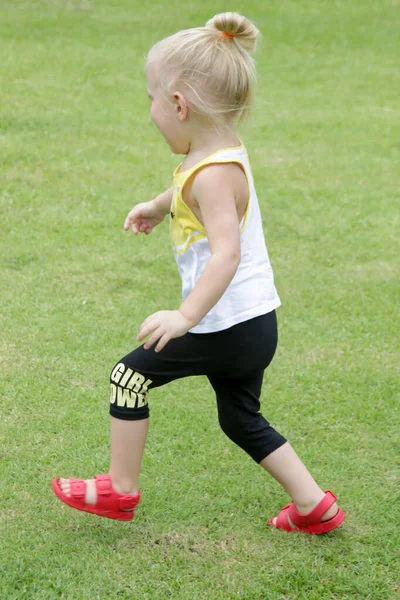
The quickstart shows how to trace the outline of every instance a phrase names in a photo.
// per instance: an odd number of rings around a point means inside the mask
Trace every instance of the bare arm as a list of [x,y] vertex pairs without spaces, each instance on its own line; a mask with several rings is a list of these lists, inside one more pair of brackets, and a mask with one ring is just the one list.
[[170,339],[183,336],[201,320],[218,301],[223,295],[234,276],[240,261],[240,225],[236,207],[234,183],[227,170],[225,165],[212,165],[205,168],[196,175],[192,185],[192,192],[201,212],[201,218],[205,227],[212,255],[199,279],[191,292],[181,305],[178,310],[166,311],[159,311],[151,315],[141,324],[137,338],[139,342],[149,336],[144,345],[144,349],[148,349],[155,344],[155,352],[161,351]]
[[192,191],[195,199],[199,206],[204,226],[206,230],[212,256],[192,291],[178,309],[190,323],[190,327],[194,327],[213,307],[223,295],[233,278],[240,262],[240,225],[236,207],[232,180],[226,177],[226,166],[216,164],[208,167],[199,172],[193,182]]
[[165,215],[169,213],[173,196],[173,186],[158,196],[152,201],[157,208],[157,211],[164,213]]

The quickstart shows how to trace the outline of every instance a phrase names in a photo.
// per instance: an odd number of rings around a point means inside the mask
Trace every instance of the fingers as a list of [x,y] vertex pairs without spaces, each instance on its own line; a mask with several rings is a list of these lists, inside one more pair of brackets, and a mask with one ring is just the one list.
[[153,333],[144,345],[144,349],[148,350],[159,340],[154,350],[158,352],[162,350],[171,338],[170,333],[166,332],[162,326],[160,325]]
[[132,228],[132,232],[135,234],[139,233],[139,230],[142,225],[140,222],[140,217],[135,206],[135,208],[130,211],[127,216],[124,223],[123,230],[127,231],[131,228]]
[[152,232],[153,227],[147,223],[141,222],[137,219],[134,220],[128,215],[124,223],[123,230],[127,231],[131,228],[133,233],[136,235],[139,233],[144,233],[147,235]]
[[155,352],[158,352],[162,350],[168,342],[170,340],[170,336],[167,332],[163,334],[159,340],[155,348]]
[[157,313],[153,313],[155,314],[151,315],[144,320],[139,329],[139,332],[137,337],[137,341],[141,341],[146,337],[159,326],[159,324],[157,320]]
[[145,341],[144,348],[147,350],[151,348],[163,334],[161,327],[158,327],[152,334],[146,342]]
[[129,213],[125,220],[123,228],[126,231],[128,231],[132,224],[132,228],[133,230],[134,223],[132,220],[131,213]]
[[160,322],[160,318],[159,313],[154,313],[145,320],[140,327],[137,339],[139,342],[151,334],[150,336],[144,345],[144,349],[148,350],[158,341],[154,352],[158,352],[163,349],[171,337],[170,333],[166,331],[166,327],[165,323]]
[[126,232],[127,231],[131,228],[132,228],[132,232],[135,234],[139,233],[138,232],[137,224],[133,222],[129,219],[127,218],[125,221],[123,228]]
[[139,227],[139,231],[144,233],[148,235],[152,230],[153,229],[151,225],[145,223],[141,223]]

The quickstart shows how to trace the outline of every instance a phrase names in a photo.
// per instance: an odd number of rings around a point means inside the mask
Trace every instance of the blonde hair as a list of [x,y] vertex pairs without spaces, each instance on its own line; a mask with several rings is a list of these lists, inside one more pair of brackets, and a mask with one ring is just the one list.
[[167,93],[173,93],[180,86],[187,95],[190,108],[197,113],[211,118],[217,122],[230,122],[232,119],[242,121],[252,104],[256,79],[255,63],[250,54],[255,51],[259,33],[256,27],[245,17],[237,13],[227,12],[215,16],[207,22],[205,26],[181,31],[156,43],[148,55],[147,64],[156,64],[158,82]]

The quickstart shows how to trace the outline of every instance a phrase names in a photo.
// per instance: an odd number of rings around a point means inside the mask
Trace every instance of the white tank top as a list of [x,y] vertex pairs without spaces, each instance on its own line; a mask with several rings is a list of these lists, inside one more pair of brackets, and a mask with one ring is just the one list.
[[195,285],[211,257],[211,253],[205,228],[183,200],[182,191],[187,180],[198,170],[208,164],[223,163],[239,163],[245,172],[249,189],[249,201],[240,225],[241,260],[235,275],[222,297],[198,324],[189,331],[193,333],[208,333],[221,331],[240,323],[272,311],[280,305],[280,300],[274,285],[273,272],[271,267],[265,242],[259,205],[246,150],[243,145],[239,147],[223,149],[202,160],[190,169],[180,172],[180,164],[175,171],[173,179],[173,196],[171,207],[170,230],[173,249],[182,282],[182,300],[185,300]]

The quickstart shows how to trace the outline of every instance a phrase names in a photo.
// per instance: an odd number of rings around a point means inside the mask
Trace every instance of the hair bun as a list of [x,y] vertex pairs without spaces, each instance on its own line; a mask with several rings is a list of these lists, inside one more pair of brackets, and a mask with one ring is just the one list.
[[226,35],[226,37],[232,37],[236,39],[244,49],[251,53],[255,51],[258,37],[259,35],[259,31],[251,21],[238,13],[232,12],[216,14],[214,17],[207,22],[206,27],[217,31]]

